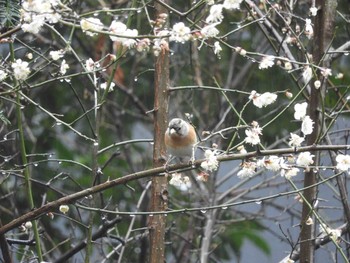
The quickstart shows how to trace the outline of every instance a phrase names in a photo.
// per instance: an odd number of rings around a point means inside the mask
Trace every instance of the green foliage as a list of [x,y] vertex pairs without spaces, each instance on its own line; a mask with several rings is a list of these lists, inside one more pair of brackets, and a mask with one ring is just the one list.
[[[250,221],[246,221],[238,223],[234,225],[229,225],[231,226],[224,229],[225,234],[221,236],[221,240],[222,244],[229,244],[231,249],[233,250],[235,254],[239,257],[245,240],[248,240],[254,244],[258,248],[267,255],[270,255],[271,251],[268,242],[260,236],[260,235],[264,228],[258,221]],[[223,248],[221,252],[224,253],[225,248]],[[226,259],[229,259],[228,254]]]
[[0,3],[0,20],[1,30],[7,29],[16,26],[20,21],[20,6],[19,1],[15,0],[1,0]]

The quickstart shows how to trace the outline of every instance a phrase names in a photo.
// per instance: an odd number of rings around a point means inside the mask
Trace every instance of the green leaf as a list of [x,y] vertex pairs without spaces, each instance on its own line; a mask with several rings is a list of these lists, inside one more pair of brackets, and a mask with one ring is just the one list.
[[17,25],[20,21],[20,4],[18,0],[0,0],[0,21],[2,32],[4,27],[5,29],[10,28],[11,28]]

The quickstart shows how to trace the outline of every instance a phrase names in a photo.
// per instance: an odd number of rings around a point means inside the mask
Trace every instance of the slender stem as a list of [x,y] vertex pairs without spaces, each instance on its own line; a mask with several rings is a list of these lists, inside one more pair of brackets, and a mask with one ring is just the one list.
[[[20,102],[21,94],[20,89],[16,89],[16,111],[17,125],[19,136],[19,141],[20,153],[23,167],[23,171],[25,179],[25,184],[27,197],[29,204],[30,210],[35,208],[32,191],[31,185],[30,174],[27,157],[26,150],[23,125],[22,123],[22,119],[21,100]],[[36,245],[37,255],[40,262],[43,261],[43,257],[42,253],[41,248],[40,238],[38,230],[37,221],[33,219],[32,223],[32,227]],[[14,48],[13,43],[10,44],[11,61],[14,62],[15,58],[14,53]],[[20,85],[16,79],[14,81],[15,86]]]

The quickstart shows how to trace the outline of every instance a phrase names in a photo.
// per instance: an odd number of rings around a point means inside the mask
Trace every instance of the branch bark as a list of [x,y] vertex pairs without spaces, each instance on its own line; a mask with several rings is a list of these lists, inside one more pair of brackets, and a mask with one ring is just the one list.
[[[164,143],[164,135],[167,127],[168,111],[169,89],[169,48],[165,40],[161,46],[161,51],[155,62],[155,79],[154,102],[154,137],[153,160],[153,167],[160,167],[165,165],[165,159],[166,149]],[[164,240],[166,228],[166,218],[164,214],[160,214],[150,217],[149,221],[150,239],[150,249],[149,262],[152,263],[165,262],[165,244]],[[156,176],[152,178],[151,204],[150,211],[165,211],[167,208],[168,195],[167,184],[167,178],[164,176]],[[167,9],[162,5],[155,3],[156,13],[157,18],[161,14],[169,15]]]
[[[178,164],[154,168],[126,175],[122,177],[82,190],[45,204],[40,207],[30,211],[23,215],[0,227],[0,236],[28,221],[34,220],[47,213],[54,210],[61,205],[72,203],[87,196],[94,194],[119,185],[123,185],[129,182],[140,179],[161,174],[165,172],[169,172],[184,169],[195,169],[199,167],[204,160],[202,159],[196,161],[192,164]],[[311,146],[301,147],[296,149],[290,148],[286,148],[271,150],[262,150],[258,152],[249,152],[245,154],[235,154],[220,156],[218,158],[218,162],[234,160],[240,160],[248,158],[271,155],[288,154],[294,154],[307,151],[313,152],[322,151],[334,151],[345,150],[349,148],[349,145],[313,145]]]
[[[314,25],[313,58],[316,64],[327,68],[329,63],[323,58],[331,42],[333,35],[335,14],[337,4],[335,0],[318,0],[315,5],[320,8],[315,18]],[[323,84],[319,89],[315,88],[313,84],[312,85],[309,101],[308,113],[310,117],[314,122],[314,130],[307,138],[307,145],[312,145],[318,143],[319,132],[322,128],[321,113],[319,110],[320,106],[325,95],[327,81],[318,72],[318,79],[321,79]],[[311,213],[309,206],[304,202],[302,210],[300,241],[300,263],[309,263],[314,262],[315,241],[314,226],[305,224]],[[305,173],[304,182],[304,187],[316,184],[318,169],[310,169]],[[313,204],[316,199],[317,191],[317,187],[307,188],[303,194],[308,203]],[[314,163],[317,166],[320,160],[319,153],[315,153]]]

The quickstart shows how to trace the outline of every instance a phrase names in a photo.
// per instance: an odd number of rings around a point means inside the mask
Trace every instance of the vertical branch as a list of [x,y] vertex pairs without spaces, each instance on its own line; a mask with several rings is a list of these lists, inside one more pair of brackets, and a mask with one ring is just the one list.
[[[155,62],[155,83],[154,112],[155,112],[154,131],[153,166],[158,167],[165,164],[164,156],[166,151],[164,143],[164,137],[168,115],[168,104],[169,94],[168,90],[169,86],[169,49],[166,41],[161,47],[161,51]],[[166,219],[165,215],[156,215],[151,217],[149,222],[150,236],[150,263],[161,262],[165,261],[165,250],[164,242]],[[156,176],[152,178],[151,205],[151,211],[164,211],[167,207],[167,178],[164,176]],[[155,5],[156,11],[156,17],[160,14],[167,14],[167,10],[162,6],[156,3]]]
[[201,258],[200,262],[202,263],[206,263],[209,262],[209,252],[211,247],[210,247],[212,239],[213,232],[216,218],[218,210],[211,210],[206,218],[206,224],[204,230],[204,236],[202,241],[201,250]]
[[[23,171],[25,179],[26,194],[27,196],[30,209],[34,209],[35,207],[32,189],[29,166],[28,167],[27,151],[25,143],[24,128],[23,129],[22,118],[21,99],[20,85],[15,78],[15,86],[18,87],[16,93],[16,112],[17,124],[19,136],[19,146],[23,168]],[[43,261],[43,257],[41,248],[40,237],[38,229],[37,221],[33,219],[32,223],[34,236],[36,242],[36,246],[37,256],[40,262]],[[13,64],[14,60],[14,48],[13,43],[10,44],[11,61]]]
[[[320,66],[329,67],[329,62],[324,59],[326,50],[331,42],[333,36],[334,24],[337,2],[334,0],[316,0],[316,7],[320,8],[315,18],[314,25],[313,58],[315,63],[319,64]],[[326,88],[326,81],[319,72],[318,75],[318,79],[322,80],[322,85],[318,90],[312,85],[309,101],[309,116],[314,122],[314,130],[307,138],[307,145],[312,145],[318,143],[318,138],[321,127],[321,115],[319,109],[325,94]],[[305,224],[311,213],[310,209],[304,201],[302,211],[301,228],[301,232],[300,236],[301,240],[300,249],[300,262],[305,263],[309,263],[314,262],[314,252],[315,248],[314,235],[314,226]],[[308,187],[317,182],[317,170],[311,169],[305,173],[304,182],[304,187]],[[311,204],[313,204],[316,198],[317,188],[313,187],[305,190],[303,194],[306,200]],[[314,161],[316,167],[319,162],[319,153],[317,152]]]

